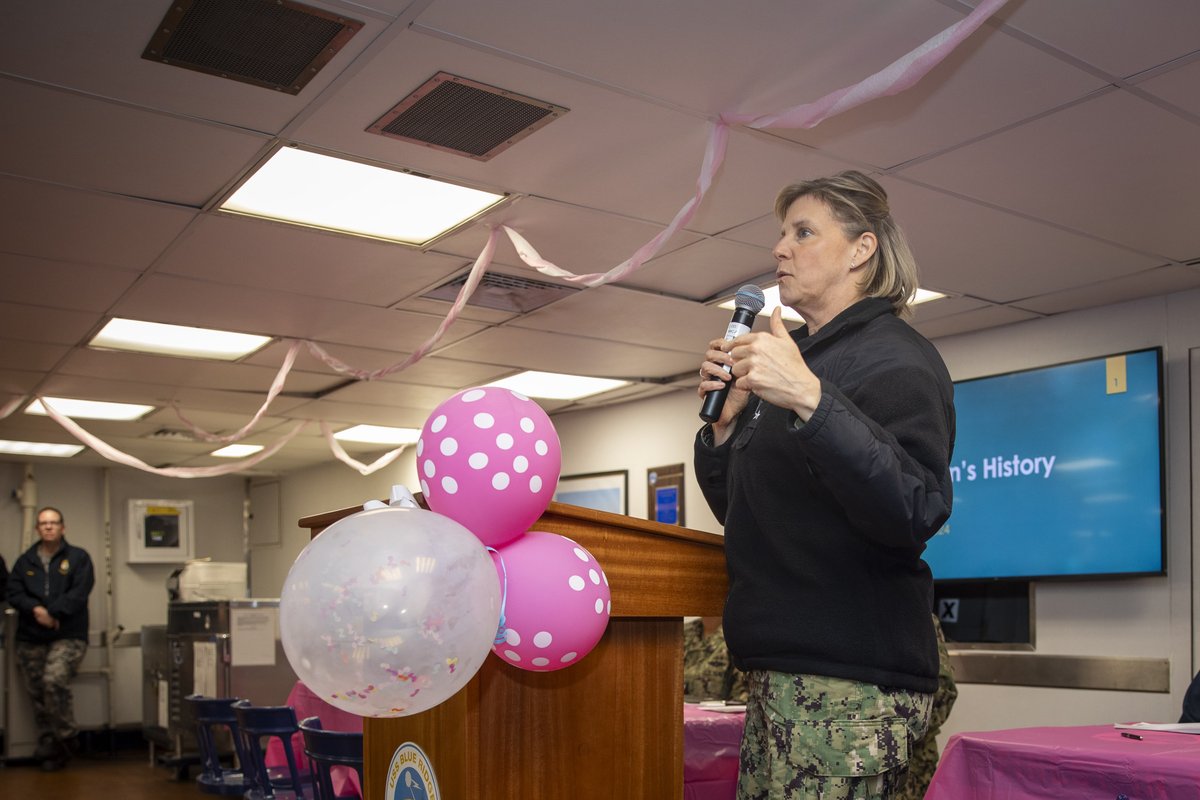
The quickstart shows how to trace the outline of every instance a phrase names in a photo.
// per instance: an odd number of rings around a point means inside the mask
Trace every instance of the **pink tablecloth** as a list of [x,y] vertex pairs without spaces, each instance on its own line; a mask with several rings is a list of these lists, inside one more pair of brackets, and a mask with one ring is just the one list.
[[693,704],[684,704],[684,800],[733,800],[736,793],[739,748],[744,724],[744,712],[714,712]]
[[[320,717],[324,730],[348,732],[363,732],[362,718],[332,706],[317,696],[302,682],[297,681],[287,697],[287,705],[293,706],[298,722],[312,716]],[[336,766],[331,769],[331,778],[335,794],[339,797],[361,797],[362,793],[358,774],[354,769]],[[272,739],[264,756],[268,767],[284,766],[288,762],[280,740]],[[299,732],[292,737],[292,748],[301,770],[309,770],[308,760],[304,753],[303,735]]]
[[1200,797],[1200,736],[1176,733],[1138,732],[1142,740],[1126,739],[1110,725],[1100,726],[1028,728],[956,734],[949,739],[925,800],[1003,800],[1091,798],[1141,800],[1180,800]]

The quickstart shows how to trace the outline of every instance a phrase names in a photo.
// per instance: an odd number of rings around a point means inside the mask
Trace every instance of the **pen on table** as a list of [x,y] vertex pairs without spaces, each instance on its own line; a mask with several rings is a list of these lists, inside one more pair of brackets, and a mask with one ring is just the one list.
[[1143,737],[1140,735],[1124,731],[1120,732],[1122,737],[1136,740],[1143,740]]

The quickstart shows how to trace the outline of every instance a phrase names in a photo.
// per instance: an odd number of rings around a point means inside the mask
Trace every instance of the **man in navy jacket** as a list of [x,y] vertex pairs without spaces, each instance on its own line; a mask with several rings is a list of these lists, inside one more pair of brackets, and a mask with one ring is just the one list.
[[81,548],[68,544],[64,537],[66,528],[62,512],[48,506],[37,513],[38,542],[16,560],[7,585],[7,600],[19,613],[15,653],[34,707],[39,741],[34,757],[41,760],[43,770],[62,769],[75,747],[76,728],[69,685],[76,674],[86,652],[88,633],[88,598],[94,584],[94,569],[89,555]]

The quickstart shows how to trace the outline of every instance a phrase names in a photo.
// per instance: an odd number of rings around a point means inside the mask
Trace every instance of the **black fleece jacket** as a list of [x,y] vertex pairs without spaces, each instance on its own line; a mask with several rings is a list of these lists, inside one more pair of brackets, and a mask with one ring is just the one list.
[[730,588],[724,615],[724,633],[738,668],[824,675],[931,693],[937,688],[937,644],[930,620],[932,577],[921,556],[926,542],[949,517],[953,497],[949,471],[955,431],[952,382],[937,349],[893,313],[887,300],[867,299],[854,304],[810,337],[805,326],[792,334],[812,371],[822,380],[822,399],[808,422],[752,396],[731,437],[718,447],[710,446],[711,432],[702,427],[695,444],[696,477],[712,511],[724,523]]
[[[88,598],[94,584],[94,569],[88,553],[81,548],[69,545],[64,538],[49,564],[49,569],[44,568],[37,551],[41,543],[36,543],[18,558],[13,567],[7,587],[7,600],[19,613],[16,638],[21,641],[35,643],[47,643],[63,639],[87,640],[89,623]],[[57,629],[45,628],[35,620],[32,609],[41,604],[60,623]]]

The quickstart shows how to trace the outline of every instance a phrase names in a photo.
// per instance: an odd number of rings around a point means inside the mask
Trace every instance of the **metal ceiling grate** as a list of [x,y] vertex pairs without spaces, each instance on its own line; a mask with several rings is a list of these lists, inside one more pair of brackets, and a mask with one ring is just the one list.
[[567,112],[566,108],[440,71],[391,109],[366,130],[373,133],[415,143],[482,161],[486,161]]
[[[526,313],[577,292],[577,288],[500,274],[486,273],[467,302],[468,305],[515,313]],[[470,274],[465,273],[421,295],[424,298],[454,302]]]
[[176,0],[171,5],[141,57],[291,94],[297,94],[337,53],[361,27],[364,23],[288,0]]

